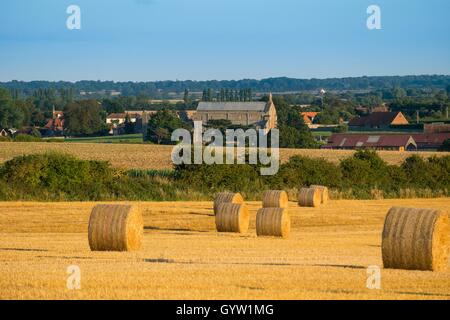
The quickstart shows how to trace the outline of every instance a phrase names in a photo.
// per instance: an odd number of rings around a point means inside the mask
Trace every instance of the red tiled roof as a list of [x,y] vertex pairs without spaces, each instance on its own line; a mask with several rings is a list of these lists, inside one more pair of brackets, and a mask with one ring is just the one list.
[[324,148],[366,148],[389,147],[404,147],[411,143],[415,144],[415,142],[411,135],[395,134],[383,134],[385,135],[375,134],[371,135],[365,134],[333,134],[329,139],[327,145],[324,146]]
[[349,126],[371,127],[378,126],[387,126],[391,124],[398,115],[401,112],[374,112],[369,115],[366,116],[353,118],[349,123]]
[[412,134],[413,139],[415,140],[418,145],[419,146],[424,147],[428,147],[432,148],[434,147],[438,148],[439,147],[448,139],[450,139],[450,133],[435,133],[433,134]]
[[301,112],[301,116],[302,116],[305,123],[307,124],[311,124],[314,119],[319,113],[320,112]]

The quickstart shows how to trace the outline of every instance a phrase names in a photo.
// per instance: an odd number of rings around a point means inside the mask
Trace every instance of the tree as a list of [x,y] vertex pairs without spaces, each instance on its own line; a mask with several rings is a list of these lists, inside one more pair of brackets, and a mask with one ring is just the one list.
[[183,98],[184,102],[186,105],[189,104],[190,100],[189,96],[189,92],[188,89],[185,89],[184,93],[184,97]]
[[171,135],[174,130],[182,128],[188,128],[188,125],[181,120],[174,112],[163,109],[164,110],[159,111],[150,118],[148,125],[148,129],[147,136],[150,141],[154,143],[161,144],[174,144],[171,140]]
[[135,123],[132,122],[130,117],[128,113],[126,115],[125,121],[124,130],[126,134],[133,134],[135,131]]
[[0,127],[5,128],[18,128],[22,127],[23,121],[24,116],[20,109],[15,106],[9,91],[5,89],[0,88]]
[[448,152],[450,151],[450,139],[446,139],[448,140],[445,140],[443,144],[439,149],[439,151],[443,151]]
[[283,97],[273,97],[273,101],[277,108],[278,121],[278,125],[280,132],[280,147],[285,148],[316,148],[319,147],[307,126],[300,115],[300,110],[287,104]]
[[96,100],[84,100],[83,101],[73,102],[68,104],[64,112],[66,129],[69,134],[74,135],[84,135],[103,134],[107,131],[106,124],[103,120],[101,114],[101,106]]

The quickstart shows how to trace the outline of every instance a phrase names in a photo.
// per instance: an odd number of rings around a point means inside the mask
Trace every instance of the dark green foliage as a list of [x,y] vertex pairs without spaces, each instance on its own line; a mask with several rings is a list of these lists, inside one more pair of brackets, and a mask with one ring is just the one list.
[[150,118],[148,125],[148,132],[147,136],[149,140],[154,143],[161,144],[175,144],[171,139],[171,135],[174,130],[184,128],[188,128],[188,125],[184,122],[173,112],[166,110],[159,111]]
[[32,135],[24,134],[19,134],[15,136],[14,139],[15,142],[41,142],[42,140],[40,137]]
[[93,200],[100,199],[104,193],[108,191],[107,186],[112,180],[114,176],[114,171],[106,162],[88,161],[79,160],[74,157],[66,155],[53,153],[38,155],[31,155],[15,158],[5,163],[0,171],[0,177],[12,187],[24,194],[30,194],[43,193],[50,194],[58,198],[58,195],[64,195],[69,199],[89,199]]
[[249,193],[257,191],[263,184],[259,169],[257,166],[249,165],[180,165],[175,167],[175,173],[176,181],[186,186],[196,186],[195,188],[202,192],[210,194],[223,190],[227,190],[237,192]]
[[389,179],[388,172],[388,164],[380,158],[378,154],[374,151],[360,150],[355,153],[354,156],[343,160],[340,165],[341,170],[343,177],[344,186],[350,188],[356,185],[367,188],[377,188],[382,189],[387,184]]
[[19,128],[22,126],[24,115],[19,109],[14,106],[14,102],[8,90],[0,88],[0,128]]
[[441,151],[450,152],[450,139],[446,139],[448,140],[445,140],[442,146],[440,147],[439,151]]
[[302,117],[299,115],[301,111],[299,108],[288,105],[283,97],[273,97],[273,101],[277,109],[278,125],[280,132],[280,148],[317,148],[318,146],[313,137],[309,129],[304,122]]
[[339,187],[341,182],[342,176],[340,170],[332,163],[324,159],[315,159],[307,157],[295,156],[290,158],[289,162],[281,165],[279,173],[274,176],[265,178],[272,187],[281,188],[297,188],[307,186],[314,184],[325,185],[331,187]]
[[367,199],[374,197],[373,190],[379,190],[386,197],[402,197],[402,190],[409,190],[417,196],[444,195],[448,196],[450,192],[450,156],[423,159],[414,155],[410,157],[400,166],[388,165],[374,152],[361,151],[337,164],[322,159],[294,156],[288,162],[281,165],[278,174],[271,176],[261,176],[258,165],[177,165],[173,171],[143,170],[118,171],[112,168],[105,162],[79,160],[71,156],[53,153],[18,157],[3,164],[0,168],[0,200],[42,200],[46,201],[87,200],[144,200],[163,201],[186,200],[210,200],[216,192],[225,191],[241,192],[247,200],[258,200],[265,189],[296,189],[313,184],[325,185],[345,197]]
[[135,123],[132,122],[130,117],[127,113],[125,121],[124,130],[126,134],[133,134],[135,131]]
[[107,133],[107,128],[103,118],[102,117],[102,110],[100,104],[94,100],[88,100],[84,101],[81,101],[69,103],[64,111],[66,129],[69,134],[77,136],[94,135],[101,135]]

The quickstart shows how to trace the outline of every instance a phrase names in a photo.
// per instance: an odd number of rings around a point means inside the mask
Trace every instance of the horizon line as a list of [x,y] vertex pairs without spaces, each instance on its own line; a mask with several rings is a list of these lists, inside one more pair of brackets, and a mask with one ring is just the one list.
[[205,79],[199,80],[187,79],[179,80],[181,79],[170,80],[172,79],[160,80],[104,80],[98,79],[62,80],[47,80],[43,79],[25,80],[12,79],[10,80],[4,80],[0,81],[0,83],[21,82],[63,82],[74,83],[86,81],[101,82],[128,83],[128,82],[137,83],[160,82],[184,82],[188,81],[197,82],[220,81],[242,81],[246,80],[255,81],[260,81],[272,79],[287,79],[307,81],[314,80],[324,80],[341,79],[364,78],[394,77],[420,77],[424,76],[433,77],[450,77],[450,74],[416,74],[394,75],[369,75],[353,76],[331,77],[320,78],[322,77],[301,78],[284,76],[275,76],[260,78],[251,78],[229,79]]

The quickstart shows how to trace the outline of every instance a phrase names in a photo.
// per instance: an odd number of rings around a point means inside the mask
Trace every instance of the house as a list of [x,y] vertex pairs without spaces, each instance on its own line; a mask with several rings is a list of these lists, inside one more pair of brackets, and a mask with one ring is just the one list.
[[412,134],[413,139],[416,141],[418,150],[426,150],[430,151],[437,150],[443,145],[446,140],[450,139],[450,132],[445,133],[419,134]]
[[313,124],[314,120],[319,113],[320,112],[301,112],[300,114],[303,119],[304,123],[308,125],[309,125]]
[[354,118],[349,122],[349,127],[356,129],[386,129],[393,125],[408,125],[409,123],[405,116],[400,112],[374,112],[368,115]]
[[49,119],[44,127],[47,131],[47,135],[61,134],[64,130],[64,126],[65,122],[64,118],[64,114],[62,111],[58,111],[53,108],[52,117],[52,119]]
[[126,111],[122,113],[113,113],[108,115],[106,119],[106,124],[110,125],[110,129],[109,133],[115,135],[124,134],[124,127],[127,117],[129,117],[130,121],[135,124],[134,133],[141,133],[145,132],[145,128],[150,116],[157,113],[157,111]]
[[11,133],[8,129],[4,129],[0,128],[0,137],[8,137],[12,134]]
[[256,129],[264,129],[266,132],[277,127],[277,117],[276,108],[270,94],[268,102],[200,102],[196,112],[191,119],[194,121],[201,121],[205,124],[211,120],[229,120],[233,125],[250,126],[254,127]]
[[417,150],[417,143],[411,135],[397,134],[369,135],[370,134],[334,134],[328,139],[328,143],[321,148],[326,149],[347,150],[362,149],[385,150],[408,151]]

